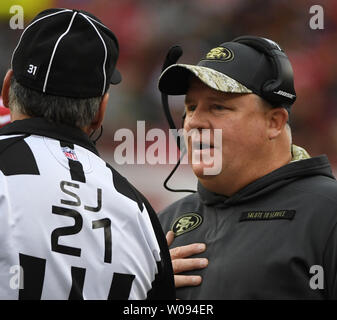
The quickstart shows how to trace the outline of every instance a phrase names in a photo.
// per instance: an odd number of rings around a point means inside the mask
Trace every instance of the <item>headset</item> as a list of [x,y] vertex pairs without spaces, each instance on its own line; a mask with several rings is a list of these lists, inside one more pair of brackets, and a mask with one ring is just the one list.
[[294,88],[293,71],[291,64],[287,56],[278,44],[270,39],[254,36],[240,36],[231,41],[233,42],[237,42],[248,46],[254,48],[254,49],[263,53],[271,59],[271,60],[276,78],[268,80],[262,87],[262,97],[266,100],[273,106],[286,108],[289,112],[290,106],[296,101],[296,93]]
[[[168,100],[168,95],[162,92],[161,94],[162,103],[165,115],[169,125],[169,128],[174,130],[172,131],[177,133],[175,137],[176,138],[176,142],[181,154],[177,163],[163,183],[164,188],[172,192],[186,192],[195,193],[196,191],[188,189],[174,189],[170,188],[167,184],[170,179],[173,175],[179,166],[181,161],[186,153],[186,148],[184,143],[184,139],[176,132],[178,132],[170,111]],[[176,63],[181,56],[182,56],[183,52],[182,48],[177,45],[170,48],[163,63],[162,72],[171,65]],[[183,127],[185,116],[183,116],[182,125]],[[185,115],[185,111],[184,114]]]
[[[296,101],[296,93],[294,88],[293,75],[293,70],[290,62],[287,56],[278,44],[270,39],[254,36],[240,36],[231,41],[241,43],[265,54],[271,60],[275,76],[275,78],[267,81],[263,84],[261,92],[263,98],[269,102],[273,107],[284,107],[289,113],[291,105]],[[173,170],[164,182],[164,186],[167,190],[175,192],[190,192],[194,193],[196,191],[185,189],[172,189],[167,186],[168,181],[172,176],[178,167],[182,159],[186,152],[186,148],[183,143],[183,138],[177,134],[176,138],[176,142],[181,152],[181,156]],[[163,65],[162,72],[171,65],[176,63],[183,53],[181,46],[174,46],[169,49]],[[161,95],[164,112],[169,125],[170,129],[176,129],[176,127],[170,112],[168,101],[168,95],[162,92]],[[183,127],[186,114],[184,112],[182,119],[182,127]],[[181,142],[183,147],[181,149]]]

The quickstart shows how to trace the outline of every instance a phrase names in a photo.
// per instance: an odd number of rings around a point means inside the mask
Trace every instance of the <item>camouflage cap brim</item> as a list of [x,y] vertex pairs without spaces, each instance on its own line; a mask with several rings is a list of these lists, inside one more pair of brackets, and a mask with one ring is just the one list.
[[222,92],[231,93],[252,93],[253,91],[249,89],[237,81],[226,75],[222,73],[212,69],[206,67],[193,65],[183,64],[174,64],[165,69],[161,75],[159,81],[159,86],[162,91],[167,91],[160,87],[160,82],[165,75],[170,72],[172,77],[173,68],[178,69],[182,68],[188,70],[197,77],[204,83],[211,88]]

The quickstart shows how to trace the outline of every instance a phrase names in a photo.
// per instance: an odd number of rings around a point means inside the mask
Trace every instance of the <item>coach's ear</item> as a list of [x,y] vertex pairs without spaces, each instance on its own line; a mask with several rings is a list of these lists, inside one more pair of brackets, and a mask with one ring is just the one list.
[[278,108],[271,108],[268,112],[268,136],[270,140],[272,140],[276,138],[280,135],[286,124],[288,119],[288,113],[285,108],[280,107]]
[[8,108],[9,108],[9,92],[11,79],[13,75],[13,71],[11,68],[6,74],[6,75],[3,81],[2,91],[1,93],[3,101],[3,105]]
[[101,100],[101,102],[99,108],[99,109],[96,114],[94,119],[91,124],[90,127],[92,130],[97,130],[101,126],[103,122],[106,109],[108,103],[109,95],[108,93],[105,93]]

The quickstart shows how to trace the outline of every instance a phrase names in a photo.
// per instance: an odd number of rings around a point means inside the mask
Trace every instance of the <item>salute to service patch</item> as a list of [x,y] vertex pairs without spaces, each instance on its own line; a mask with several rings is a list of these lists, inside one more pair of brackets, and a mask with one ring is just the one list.
[[200,226],[203,220],[201,216],[195,213],[188,213],[176,219],[173,224],[171,228],[175,235],[175,237],[195,229],[199,226]]
[[277,210],[273,211],[253,211],[243,212],[241,216],[239,221],[246,221],[265,220],[286,219],[291,220],[295,217],[296,210]]

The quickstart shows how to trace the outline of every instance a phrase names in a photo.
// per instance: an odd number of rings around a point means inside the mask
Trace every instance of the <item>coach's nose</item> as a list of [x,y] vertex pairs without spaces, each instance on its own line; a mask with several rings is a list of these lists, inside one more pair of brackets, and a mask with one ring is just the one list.
[[209,120],[208,120],[206,111],[205,110],[202,106],[201,104],[198,104],[195,109],[195,110],[191,112],[187,112],[184,122],[184,127],[187,131],[193,129],[197,129],[199,130],[206,129],[210,128]]

